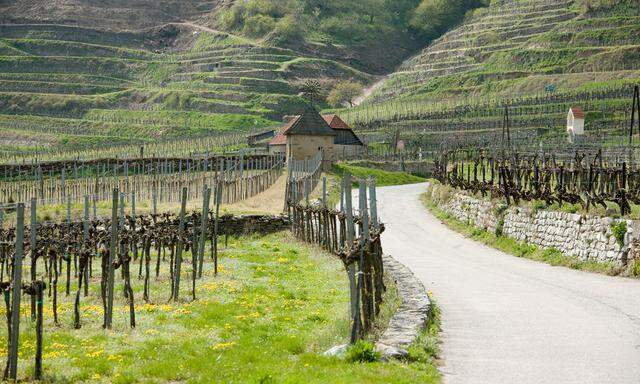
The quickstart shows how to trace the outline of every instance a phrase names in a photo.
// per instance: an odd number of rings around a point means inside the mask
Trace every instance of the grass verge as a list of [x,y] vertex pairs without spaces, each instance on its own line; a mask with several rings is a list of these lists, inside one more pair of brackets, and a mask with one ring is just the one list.
[[417,338],[414,342],[408,349],[410,361],[437,364],[440,355],[439,336],[441,328],[441,312],[439,307],[432,294],[429,292],[429,298],[431,302],[431,308],[425,329],[420,332]]
[[351,165],[347,163],[338,163],[333,166],[333,172],[341,177],[347,170],[355,179],[362,178],[366,178],[371,177],[375,178],[377,186],[386,186],[410,184],[425,182],[426,179],[403,172],[394,172]]

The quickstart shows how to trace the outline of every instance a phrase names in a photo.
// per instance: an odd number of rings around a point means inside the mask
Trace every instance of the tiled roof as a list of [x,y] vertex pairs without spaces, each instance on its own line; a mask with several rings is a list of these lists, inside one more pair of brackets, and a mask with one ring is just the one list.
[[300,118],[300,114],[292,118],[283,126],[277,134],[269,143],[269,145],[286,145],[286,138],[285,134],[287,130],[291,128]]
[[336,134],[329,126],[326,122],[320,115],[316,109],[309,105],[305,105],[301,114],[293,123],[292,125],[283,132],[286,135],[303,135],[326,136],[335,136]]
[[323,118],[332,129],[337,130],[351,130],[351,129],[340,117],[335,114],[329,114],[321,116],[323,117]]
[[575,118],[584,119],[585,115],[585,114],[581,107],[579,106],[573,106],[572,108],[571,106],[571,111],[574,117]]

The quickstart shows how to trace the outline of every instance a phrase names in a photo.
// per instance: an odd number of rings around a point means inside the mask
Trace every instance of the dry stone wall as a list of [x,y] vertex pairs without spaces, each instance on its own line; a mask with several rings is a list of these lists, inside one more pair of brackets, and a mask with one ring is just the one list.
[[288,217],[281,215],[225,215],[220,217],[219,230],[219,234],[238,235],[245,235],[254,233],[265,234],[273,233],[289,229],[291,225]]
[[[502,203],[474,197],[456,190],[447,201],[441,204],[440,208],[459,220],[494,233],[500,232],[505,236],[544,248],[554,248],[566,255],[575,257],[583,261],[611,262],[625,265],[631,241],[639,240],[640,222],[633,220],[627,220],[546,210],[534,210],[530,208],[507,206]],[[623,228],[622,220],[626,222],[626,232],[619,240],[614,233],[612,226]],[[432,197],[437,196],[439,188],[448,188],[435,184],[431,189]]]

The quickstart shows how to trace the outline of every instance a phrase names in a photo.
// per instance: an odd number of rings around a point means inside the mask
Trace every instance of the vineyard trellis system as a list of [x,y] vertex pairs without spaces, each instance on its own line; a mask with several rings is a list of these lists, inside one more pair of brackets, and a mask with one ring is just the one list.
[[120,145],[116,144],[100,148],[81,150],[65,151],[55,147],[46,147],[22,152],[14,151],[0,151],[0,163],[7,164],[34,164],[48,161],[73,159],[78,160],[86,160],[117,157],[122,158],[131,158],[149,156],[153,157],[164,156],[176,156],[185,155],[193,157],[197,154],[218,153],[229,152],[228,148],[246,146],[246,136],[261,130],[252,130],[240,133],[216,134],[218,135],[183,139],[170,139],[147,143],[134,142]]
[[[359,195],[358,215],[354,214],[351,189],[352,183],[351,175],[347,172],[342,180],[341,189],[341,204],[338,210],[328,207],[326,178],[323,178],[322,197],[319,204],[313,204],[308,200],[314,178],[313,173],[309,173],[303,178],[290,178],[288,183],[290,192],[287,197],[286,206],[292,225],[292,232],[299,239],[317,245],[339,257],[344,264],[350,283],[350,304],[352,324],[351,343],[363,338],[366,333],[372,329],[375,318],[379,315],[384,293],[386,289],[383,279],[383,270],[381,235],[384,230],[384,225],[378,221],[375,184],[372,179],[368,183],[361,179],[359,183]],[[366,199],[368,189],[370,199]]]
[[91,176],[79,177],[86,168],[74,168],[74,172],[68,177],[64,167],[57,176],[50,170],[51,177],[45,178],[39,168],[35,168],[35,176],[25,181],[0,181],[0,198],[3,203],[36,199],[39,205],[79,203],[88,195],[94,203],[109,200],[112,189],[117,188],[129,198],[141,201],[152,201],[154,207],[158,203],[179,201],[180,195],[180,186],[186,186],[189,190],[189,199],[200,198],[200,193],[205,185],[210,185],[217,179],[223,186],[223,203],[232,203],[248,198],[262,192],[272,185],[279,176],[284,164],[284,159],[280,154],[246,158],[242,155],[233,157],[215,157],[199,159],[178,159],[150,160],[146,162],[134,162],[131,166],[127,161],[115,162],[108,167],[102,162],[102,171]]
[[[566,112],[564,108],[572,105],[589,103],[594,109],[610,111],[610,107],[604,105],[607,100],[629,99],[629,87],[608,87],[603,89],[575,92],[567,92],[538,95],[531,97],[519,97],[502,100],[493,100],[483,103],[479,103],[469,100],[465,100],[458,103],[432,103],[426,104],[404,100],[392,103],[366,104],[351,110],[345,110],[340,112],[345,120],[357,127],[369,127],[395,121],[424,120],[432,120],[454,118],[464,115],[472,117],[485,117],[499,115],[501,110],[506,106],[513,110],[513,115],[530,115]],[[562,111],[558,105],[562,105]]]
[[[220,215],[220,204],[222,200],[223,184],[220,178],[212,188],[205,186],[202,195],[202,211],[186,212],[188,193],[187,187],[181,188],[181,207],[178,215],[171,213],[136,215],[135,205],[131,206],[129,214],[125,214],[123,196],[117,188],[112,191],[112,213],[110,218],[89,218],[89,198],[84,200],[84,215],[82,219],[60,223],[37,221],[35,200],[31,204],[30,226],[25,226],[25,204],[16,204],[16,226],[9,228],[0,228],[0,287],[4,294],[7,317],[8,342],[7,365],[3,376],[14,381],[17,373],[21,290],[31,296],[30,314],[36,325],[35,380],[40,379],[42,374],[43,302],[45,294],[50,299],[54,323],[59,325],[58,300],[60,278],[66,275],[64,291],[67,296],[75,295],[73,310],[73,329],[82,328],[82,297],[88,297],[91,280],[97,272],[93,265],[99,262],[100,296],[103,312],[102,327],[108,329],[112,327],[114,305],[116,270],[120,270],[119,275],[123,285],[122,295],[127,303],[130,327],[136,327],[135,299],[131,284],[132,273],[143,280],[142,301],[150,302],[150,285],[160,277],[161,265],[168,265],[171,284],[168,300],[180,301],[184,263],[191,263],[190,284],[190,300],[196,300],[196,283],[202,276],[206,242],[211,244],[210,253],[214,274],[218,274],[218,237],[223,234],[227,237],[234,224],[234,217]],[[29,282],[23,282],[23,261],[29,254]],[[185,253],[191,251],[191,260],[184,259]],[[257,227],[258,231],[270,230]]]
[[494,198],[503,198],[507,205],[524,201],[542,200],[549,204],[557,203],[561,205],[565,203],[579,204],[586,210],[599,205],[606,209],[608,203],[616,203],[621,214],[625,215],[631,212],[631,203],[640,205],[640,169],[631,156],[630,162],[620,159],[614,162],[605,158],[601,150],[593,154],[575,152],[572,159],[558,160],[554,154],[525,155],[515,152],[502,153],[493,156],[485,150],[479,149],[475,151],[449,151],[441,153],[436,160],[435,178],[444,184]]

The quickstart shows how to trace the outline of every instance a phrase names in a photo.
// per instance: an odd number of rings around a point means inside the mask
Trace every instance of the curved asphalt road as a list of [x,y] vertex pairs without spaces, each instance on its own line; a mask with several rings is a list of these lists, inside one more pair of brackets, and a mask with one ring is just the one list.
[[383,236],[384,250],[409,267],[434,294],[443,313],[441,337],[444,365],[441,369],[447,383],[517,384],[534,383],[566,384],[640,383],[640,281],[581,272],[513,257],[470,240],[448,229],[422,206],[418,196],[427,188],[425,183],[404,186],[378,188],[380,216],[387,228]]

